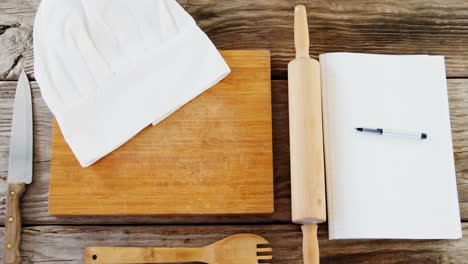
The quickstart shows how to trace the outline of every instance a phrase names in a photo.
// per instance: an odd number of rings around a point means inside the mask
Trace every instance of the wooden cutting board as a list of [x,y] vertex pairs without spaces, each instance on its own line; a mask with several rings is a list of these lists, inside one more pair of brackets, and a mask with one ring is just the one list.
[[81,168],[64,139],[55,121],[53,131],[49,207],[49,214],[54,215],[72,216],[83,215],[140,215],[263,214],[272,213],[274,208],[273,190],[272,131],[271,106],[270,58],[269,51],[221,51],[232,72],[227,78],[198,97],[156,126],[147,128],[120,148],[88,168]]

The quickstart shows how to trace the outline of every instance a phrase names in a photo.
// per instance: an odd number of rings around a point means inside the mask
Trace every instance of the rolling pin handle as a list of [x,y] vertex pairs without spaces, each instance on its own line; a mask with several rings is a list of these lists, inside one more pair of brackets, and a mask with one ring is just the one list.
[[308,25],[306,8],[302,5],[295,6],[294,25],[294,34],[296,54],[296,58],[310,58],[309,51],[309,32]]
[[304,264],[320,264],[319,246],[318,242],[317,233],[318,226],[315,224],[310,224],[306,225],[302,225],[303,239],[303,254]]

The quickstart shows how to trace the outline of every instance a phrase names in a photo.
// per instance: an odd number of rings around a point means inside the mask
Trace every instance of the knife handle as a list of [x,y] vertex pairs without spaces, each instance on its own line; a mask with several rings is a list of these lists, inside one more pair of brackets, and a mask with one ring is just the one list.
[[19,184],[8,184],[8,190],[6,204],[5,229],[5,245],[4,264],[19,264],[21,260],[20,248],[21,236],[21,222],[20,203],[21,197],[25,189],[25,183]]

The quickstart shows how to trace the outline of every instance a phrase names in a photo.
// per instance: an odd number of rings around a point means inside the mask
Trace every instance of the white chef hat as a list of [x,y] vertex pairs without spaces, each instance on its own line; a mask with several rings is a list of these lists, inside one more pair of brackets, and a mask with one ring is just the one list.
[[56,118],[65,138],[81,165],[87,167],[122,145],[151,123],[157,123],[225,77],[231,71],[216,48],[187,12],[174,0],[43,0],[36,15],[34,33],[35,75],[45,101]]

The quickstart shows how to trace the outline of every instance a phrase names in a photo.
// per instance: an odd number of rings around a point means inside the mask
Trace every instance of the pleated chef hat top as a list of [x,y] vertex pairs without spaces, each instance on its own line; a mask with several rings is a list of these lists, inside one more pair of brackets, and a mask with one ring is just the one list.
[[43,0],[36,16],[34,32],[35,75],[45,101],[56,118],[66,141],[83,167],[90,165],[122,145],[151,123],[159,122],[188,102],[221,80],[231,71],[213,44],[188,13],[174,0]]

